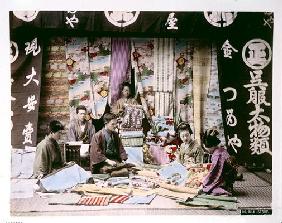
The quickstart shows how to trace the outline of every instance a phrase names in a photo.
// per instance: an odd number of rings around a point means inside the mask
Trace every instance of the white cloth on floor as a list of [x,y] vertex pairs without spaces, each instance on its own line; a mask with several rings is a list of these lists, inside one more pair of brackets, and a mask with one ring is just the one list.
[[124,147],[125,150],[128,156],[128,160],[127,158],[126,163],[131,163],[139,166],[144,164],[143,161],[143,148],[141,147]]

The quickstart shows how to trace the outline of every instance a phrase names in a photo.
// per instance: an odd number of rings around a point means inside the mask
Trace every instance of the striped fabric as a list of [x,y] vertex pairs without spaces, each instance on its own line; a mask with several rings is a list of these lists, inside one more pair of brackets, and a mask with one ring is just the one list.
[[195,43],[193,58],[193,89],[194,111],[194,138],[200,143],[200,133],[204,131],[203,126],[204,128],[204,105],[207,97],[209,84],[210,75],[211,55],[211,48],[208,43],[200,41]]
[[111,196],[83,196],[85,197],[81,197],[77,204],[77,205],[94,206],[107,206],[109,203]]
[[155,115],[168,116],[173,117],[173,95],[175,75],[174,65],[173,60],[174,62],[174,39],[170,38],[155,38],[154,41],[154,80],[155,102]]
[[111,92],[110,104],[113,104],[119,99],[121,90],[121,85],[124,81],[128,81],[130,77],[130,76],[128,72],[130,57],[130,43],[129,39],[123,38],[113,38],[112,41],[111,69],[110,86],[110,94]]
[[110,199],[110,203],[122,203],[127,200],[128,200],[129,196],[125,195],[116,195],[118,196],[114,196]]

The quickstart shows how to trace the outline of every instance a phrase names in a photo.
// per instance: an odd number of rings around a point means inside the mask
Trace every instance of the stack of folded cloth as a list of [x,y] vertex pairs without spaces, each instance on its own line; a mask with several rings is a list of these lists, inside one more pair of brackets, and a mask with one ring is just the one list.
[[122,131],[121,133],[120,131],[120,136],[122,143],[124,147],[130,147],[143,146],[143,138],[144,136],[142,131]]

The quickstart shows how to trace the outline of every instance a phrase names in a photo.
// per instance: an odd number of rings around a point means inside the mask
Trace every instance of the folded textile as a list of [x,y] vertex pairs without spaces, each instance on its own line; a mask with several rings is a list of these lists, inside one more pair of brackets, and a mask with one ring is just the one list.
[[183,202],[178,202],[181,204],[189,206],[207,207],[212,209],[216,209],[233,210],[237,210],[238,208],[237,202],[231,200],[237,200],[233,198],[229,201],[224,200],[212,199],[210,198],[208,199],[200,197],[196,196],[198,197],[195,197],[191,200],[190,200]]
[[82,198],[78,201],[77,205],[96,206],[105,206],[109,205],[109,204],[111,198],[111,196],[83,196],[85,197],[80,197]]
[[129,196],[125,195],[118,195],[116,196],[112,196],[111,200],[110,198],[110,203],[122,203],[126,201],[127,199],[128,201]]
[[92,175],[76,164],[68,166],[67,166],[56,171],[56,172],[49,174],[41,179],[39,181],[40,190],[46,192],[61,192],[73,187],[78,184],[83,183],[87,183],[88,179],[92,177]]
[[124,202],[124,204],[150,204],[152,200],[156,197],[156,194],[151,194],[153,195],[143,196],[133,196],[129,198],[129,199]]
[[132,190],[133,189],[127,188],[117,188],[103,187],[99,187],[94,184],[79,184],[81,185],[77,185],[74,189],[73,187],[72,192],[83,193],[87,193],[85,192],[92,193],[104,194],[113,195],[127,195],[131,194]]
[[124,147],[125,150],[128,156],[128,159],[127,157],[126,163],[131,163],[137,165],[142,165],[143,167],[143,148],[141,147]]
[[143,131],[123,131],[120,133],[120,137],[123,138],[127,138],[142,137],[143,139],[144,133],[143,135]]
[[237,199],[237,197],[223,196],[217,196],[205,194],[200,194],[202,195],[198,195],[197,198],[201,198],[214,200],[225,201],[235,202],[239,201]]
[[158,145],[150,145],[149,149],[151,156],[152,154],[154,164],[162,165],[164,164],[168,164],[170,161],[169,157],[164,148]]
[[92,174],[93,179],[104,180],[106,180],[110,178],[110,175],[108,174]]
[[180,201],[185,201],[189,198],[192,198],[196,196],[196,194],[185,193],[172,191],[169,190],[164,188],[156,188],[155,191],[156,194],[160,196],[166,197],[172,199]]
[[175,161],[157,171],[159,172],[157,173],[159,174],[161,179],[166,181],[172,184],[177,185],[184,185],[188,175],[188,172],[186,168],[182,165],[176,161]]

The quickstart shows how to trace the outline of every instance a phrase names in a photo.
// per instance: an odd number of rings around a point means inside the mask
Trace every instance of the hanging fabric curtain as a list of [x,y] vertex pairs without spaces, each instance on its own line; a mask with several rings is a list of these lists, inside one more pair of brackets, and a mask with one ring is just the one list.
[[197,41],[194,46],[193,63],[193,86],[194,108],[194,138],[200,142],[200,135],[204,130],[204,107],[207,97],[209,84],[211,64],[211,46],[207,42],[201,41]]
[[93,94],[92,112],[96,118],[100,118],[104,113],[108,101],[109,89],[109,80],[111,71],[110,67],[111,63],[111,39],[106,37],[104,38],[94,38],[89,41],[89,61],[91,80],[91,87]]
[[121,84],[125,81],[129,81],[130,75],[129,76],[130,58],[130,40],[125,38],[112,38],[112,50],[111,67],[110,88],[110,104],[113,104],[119,99],[121,90]]
[[[151,115],[155,115],[155,102],[154,81],[154,38],[133,38],[132,41],[132,65],[134,69],[136,79],[135,77],[138,92],[143,95],[146,105],[145,112],[147,112]],[[142,103],[142,104],[144,108],[144,103]]]
[[70,119],[73,119],[75,112],[75,108],[79,105],[85,105],[90,110],[92,102],[91,97],[90,73],[89,70],[88,47],[88,42],[87,38],[66,38],[66,70],[68,75],[69,87],[69,95],[70,115]]
[[176,39],[175,44],[175,63],[174,61],[175,69],[175,100],[174,99],[175,107],[175,120],[177,125],[182,121],[188,122],[193,130],[194,129],[193,102],[193,45],[193,41],[185,39]]
[[155,102],[155,115],[166,116],[173,117],[173,107],[174,103],[173,98],[174,82],[175,78],[174,65],[173,61],[174,61],[174,38],[155,38],[154,41],[154,80]]
[[218,72],[217,57],[217,49],[215,45],[212,45],[211,62],[210,79],[208,92],[204,110],[205,112],[204,130],[213,127],[217,128],[219,131],[219,137],[222,143],[225,144],[224,130],[223,125],[222,114],[220,97],[219,88]]

